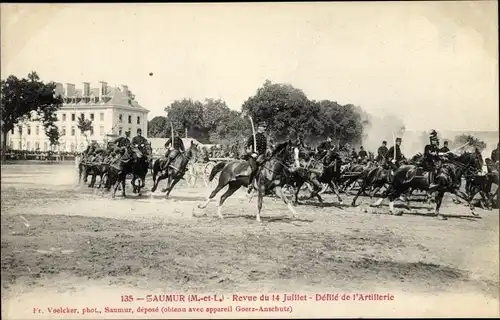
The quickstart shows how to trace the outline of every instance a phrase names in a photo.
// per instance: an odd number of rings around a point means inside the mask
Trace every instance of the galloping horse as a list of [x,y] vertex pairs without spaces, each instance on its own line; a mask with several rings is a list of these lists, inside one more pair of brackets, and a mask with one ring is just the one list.
[[314,155],[309,163],[308,167],[298,171],[293,177],[296,183],[295,186],[294,204],[300,204],[298,200],[298,194],[301,189],[301,187],[305,182],[309,182],[313,187],[313,191],[311,192],[310,199],[316,196],[321,203],[323,202],[321,196],[319,194],[322,188],[322,183],[326,183],[333,191],[336,195],[340,204],[344,203],[343,202],[338,190],[337,182],[340,178],[341,163],[341,159],[338,153],[329,149],[327,152]]
[[142,152],[136,147],[131,146],[125,149],[125,156],[127,160],[123,160],[123,157],[116,158],[111,161],[108,171],[109,186],[114,186],[112,193],[112,198],[114,198],[118,187],[121,183],[122,195],[124,197],[126,197],[125,188],[125,183],[127,175],[132,173],[133,174],[139,159],[143,158]]
[[[164,158],[159,158],[154,161],[152,170],[153,172],[153,186],[150,192],[155,192],[158,186],[159,181],[163,180],[168,178],[167,187],[161,190],[162,192],[166,192],[165,197],[168,197],[170,193],[173,188],[180,180],[184,175],[188,164],[190,160],[196,157],[198,151],[196,143],[195,145],[191,140],[191,144],[188,150],[183,153],[180,153],[170,165],[163,171],[161,170],[162,164],[167,160]],[[157,175],[161,172],[160,176]]]
[[[472,215],[477,216],[471,203],[469,197],[460,190],[460,182],[463,175],[468,172],[480,169],[480,161],[475,154],[466,152],[461,155],[456,155],[451,152],[447,152],[444,157],[446,162],[439,167],[435,180],[437,187],[435,190],[429,190],[432,192],[436,191],[435,201],[436,205],[434,213],[439,219],[446,220],[439,212],[444,194],[449,192],[454,194],[468,202]],[[394,201],[414,186],[417,173],[418,167],[414,165],[403,165],[396,170],[388,190],[385,195],[371,206],[379,206],[387,196],[390,202],[389,206],[391,214],[394,214]]]
[[[141,193],[141,189],[145,186],[145,181],[147,173],[149,169],[149,165],[150,159],[152,153],[151,144],[149,143],[145,145],[143,143],[137,147],[143,155],[135,160],[134,164],[133,173],[133,177],[131,181],[133,188],[133,192],[138,194],[140,197]],[[136,181],[139,181],[138,185],[136,185]]]
[[[256,182],[258,194],[258,209],[256,219],[259,223],[261,220],[260,213],[261,213],[263,197],[266,191],[274,189],[275,193],[282,199],[292,213],[294,217],[297,217],[297,213],[284,194],[282,188],[285,183],[287,175],[290,175],[289,170],[285,164],[291,159],[290,154],[289,142],[285,142],[277,145],[270,155],[261,166],[256,177]],[[220,162],[213,168],[210,174],[209,180],[212,181],[216,174],[220,172],[218,183],[216,187],[210,194],[205,203],[198,205],[199,209],[204,209],[217,194],[221,190],[228,184],[228,189],[220,198],[217,213],[220,218],[223,219],[222,210],[222,206],[226,199],[229,197],[242,186],[248,186],[251,168],[248,162],[243,160],[235,160],[228,162]]]

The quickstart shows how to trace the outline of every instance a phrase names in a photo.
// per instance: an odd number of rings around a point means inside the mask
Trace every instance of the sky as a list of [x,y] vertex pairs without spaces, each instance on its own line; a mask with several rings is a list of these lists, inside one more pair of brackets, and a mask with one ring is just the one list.
[[408,130],[498,130],[499,122],[498,41],[498,1],[471,2],[361,2],[172,4],[1,4],[1,79],[11,74],[21,77],[36,69],[42,80],[76,84],[79,89],[86,80],[95,85],[101,80],[113,85],[127,84],[140,104],[150,110],[149,119],[164,114],[164,108],[175,100],[186,98],[201,100],[208,98],[222,98],[231,109],[240,110],[242,104],[268,79],[276,83],[289,83],[303,90],[311,100],[329,99],[344,104],[352,103],[375,115],[393,114],[402,118]]

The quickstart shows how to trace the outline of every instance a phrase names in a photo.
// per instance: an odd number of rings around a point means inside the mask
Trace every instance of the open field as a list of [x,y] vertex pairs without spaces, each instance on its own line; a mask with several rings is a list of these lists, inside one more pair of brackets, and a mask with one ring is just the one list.
[[[196,208],[211,191],[202,186],[191,188],[180,182],[167,201],[159,193],[150,199],[149,192],[139,198],[127,188],[128,198],[101,196],[85,186],[75,186],[76,176],[74,165],[2,165],[1,190],[2,314],[8,318],[24,318],[32,316],[32,304],[44,306],[60,298],[58,306],[83,296],[102,305],[103,297],[110,297],[118,304],[120,295],[141,292],[201,292],[230,294],[235,292],[389,292],[397,296],[394,305],[378,309],[374,301],[367,310],[356,311],[358,316],[374,315],[369,309],[386,316],[467,315],[499,316],[499,215],[497,210],[489,211],[478,209],[481,219],[471,217],[468,207],[453,204],[448,194],[440,211],[450,219],[443,221],[427,216],[427,204],[412,202],[412,210],[399,217],[388,215],[387,203],[376,211],[367,207],[371,200],[361,197],[359,207],[338,206],[335,196],[325,194],[323,207],[314,201],[303,201],[307,204],[296,208],[300,219],[294,220],[283,203],[274,198],[264,198],[263,223],[255,222],[256,196],[250,204],[243,189],[227,200],[223,213],[227,218],[222,221],[217,218],[214,201],[204,211]],[[344,305],[329,316],[353,316],[353,308]],[[350,203],[351,196],[342,195],[345,203]],[[306,315],[299,308],[293,315]],[[146,180],[148,190],[152,180]]]

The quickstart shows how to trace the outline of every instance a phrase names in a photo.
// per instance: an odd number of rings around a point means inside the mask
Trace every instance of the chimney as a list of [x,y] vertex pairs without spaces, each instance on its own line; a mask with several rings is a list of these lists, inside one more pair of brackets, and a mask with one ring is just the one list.
[[90,83],[86,82],[83,82],[83,96],[86,97],[90,96]]
[[66,95],[67,97],[71,97],[74,96],[75,92],[75,85],[70,83],[66,83]]
[[107,82],[102,81],[100,82],[101,84],[101,96],[102,96],[106,95],[107,91]]
[[126,85],[122,85],[122,90],[125,96],[128,97],[128,91],[129,93],[128,86]]
[[62,95],[60,96],[64,97],[64,87],[62,83],[55,83],[55,94],[56,96],[58,95]]

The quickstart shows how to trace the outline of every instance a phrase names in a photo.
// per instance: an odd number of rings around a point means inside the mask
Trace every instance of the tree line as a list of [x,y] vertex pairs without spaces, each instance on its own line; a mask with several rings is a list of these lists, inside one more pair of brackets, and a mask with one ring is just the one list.
[[[194,137],[203,143],[231,144],[246,138],[252,134],[250,122],[247,116],[251,116],[255,122],[266,121],[268,125],[268,135],[276,141],[301,137],[310,144],[315,144],[329,137],[333,138],[336,143],[358,145],[367,138],[368,130],[373,126],[377,126],[376,119],[359,107],[352,104],[342,105],[335,101],[327,100],[310,100],[303,91],[288,84],[279,84],[266,80],[253,96],[249,97],[243,104],[240,111],[231,110],[222,99],[207,99],[201,102],[190,99],[176,100],[165,108],[166,115],[155,117],[148,122],[148,137],[170,137],[172,130],[175,135]],[[25,79],[11,75],[1,82],[1,103],[2,159],[5,159],[6,136],[24,121],[40,121],[52,147],[58,145],[61,134],[56,124],[56,111],[62,107],[63,99],[55,94],[55,83],[42,81],[34,70]],[[457,137],[457,143],[466,140],[481,150],[486,149],[486,144],[475,137]],[[78,128],[84,134],[92,128],[90,122],[81,118],[78,122]],[[404,133],[404,124],[397,122],[395,130]]]
[[325,100],[317,101],[309,99],[303,91],[288,84],[279,84],[266,80],[256,93],[244,102],[240,111],[231,110],[223,100],[207,99],[203,102],[187,99],[175,101],[165,108],[166,116],[157,116],[148,122],[148,137],[170,137],[172,131],[177,135],[193,137],[204,143],[231,143],[245,138],[252,134],[251,124],[247,116],[251,116],[255,124],[261,121],[266,121],[268,126],[268,135],[277,141],[288,139],[295,139],[300,136],[307,142],[314,144],[329,137],[336,139],[340,143],[360,144],[363,138],[363,128],[368,122],[368,116],[360,107],[351,104],[341,105],[335,101]]

